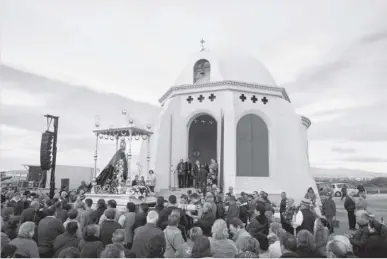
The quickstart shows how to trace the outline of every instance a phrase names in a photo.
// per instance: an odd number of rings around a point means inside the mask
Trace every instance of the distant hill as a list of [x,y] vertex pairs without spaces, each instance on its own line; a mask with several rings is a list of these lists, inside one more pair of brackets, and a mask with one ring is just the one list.
[[387,177],[387,173],[381,172],[374,172],[361,170],[357,170],[342,168],[338,168],[330,169],[311,167],[310,169],[312,176],[317,177],[345,177],[364,178],[385,177]]

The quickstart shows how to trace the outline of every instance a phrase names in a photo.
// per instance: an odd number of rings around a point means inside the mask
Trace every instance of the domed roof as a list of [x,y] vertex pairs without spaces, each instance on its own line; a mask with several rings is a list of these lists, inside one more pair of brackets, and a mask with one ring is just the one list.
[[[222,53],[205,50],[198,53],[191,58],[188,64],[180,74],[175,83],[175,85],[179,85],[194,84],[194,65],[200,60],[207,60],[210,64],[209,78],[207,82],[212,82],[229,80],[268,86],[276,86],[275,81],[270,73],[262,63],[252,56],[240,52],[228,51]],[[201,80],[200,83],[204,83]]]

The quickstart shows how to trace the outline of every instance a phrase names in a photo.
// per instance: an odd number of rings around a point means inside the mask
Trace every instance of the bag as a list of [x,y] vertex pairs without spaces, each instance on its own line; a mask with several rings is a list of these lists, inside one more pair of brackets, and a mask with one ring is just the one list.
[[339,221],[335,219],[333,221],[333,227],[336,228],[340,228],[340,221]]

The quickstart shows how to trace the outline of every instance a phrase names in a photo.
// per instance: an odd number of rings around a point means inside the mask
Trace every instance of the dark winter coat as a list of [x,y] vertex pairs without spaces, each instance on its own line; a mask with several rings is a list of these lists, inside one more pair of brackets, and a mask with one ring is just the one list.
[[80,258],[99,258],[101,253],[102,252],[104,248],[103,244],[97,237],[93,236],[86,236],[85,239],[80,241],[78,248],[80,252]]
[[250,223],[247,227],[246,229],[250,234],[251,236],[256,237],[257,235],[257,233],[261,233],[265,235],[268,235],[269,233],[269,222],[265,215],[259,215],[257,216],[252,218]]
[[317,252],[310,249],[306,246],[300,245],[299,247],[298,245],[296,252],[299,256],[301,258],[318,258],[320,257]]
[[322,207],[322,214],[325,216],[336,216],[336,207],[335,202],[331,199],[333,198],[328,198],[324,203]]
[[56,258],[59,254],[62,249],[69,247],[74,247],[78,248],[78,247],[80,240],[80,239],[75,236],[69,234],[69,233],[66,232],[60,235],[54,240],[53,245],[54,256],[52,257]]
[[163,209],[159,214],[159,219],[157,225],[163,230],[165,229],[168,224],[168,218],[174,209],[176,209],[180,210],[180,224],[184,226],[187,230],[188,226],[188,222],[186,217],[184,211],[174,206],[170,206],[168,207]]
[[120,229],[123,227],[117,222],[112,220],[106,220],[102,222],[100,232],[100,238],[104,245],[105,246],[109,244],[112,244],[112,234],[113,234],[115,230]]
[[387,242],[386,238],[377,233],[370,233],[364,244],[364,257],[373,258],[386,258],[387,256]]
[[151,246],[150,242],[154,236],[160,236],[160,240],[164,241],[163,245],[165,250],[165,240],[165,239],[163,231],[158,227],[154,224],[148,223],[144,226],[140,227],[135,230],[132,248],[132,252],[134,252],[135,253],[137,258],[141,258],[149,256],[154,250],[155,249],[149,246]]
[[355,201],[351,198],[350,197],[346,197],[344,204],[344,208],[348,211],[355,211],[356,207]]
[[203,213],[200,219],[199,219],[195,225],[201,228],[203,232],[203,235],[210,237],[212,236],[211,231],[212,226],[216,219],[214,218],[212,213]]
[[359,224],[359,229],[358,229],[350,240],[351,243],[353,247],[353,251],[356,256],[360,257],[364,257],[364,244],[365,244],[367,240],[369,235],[368,224],[360,226]]

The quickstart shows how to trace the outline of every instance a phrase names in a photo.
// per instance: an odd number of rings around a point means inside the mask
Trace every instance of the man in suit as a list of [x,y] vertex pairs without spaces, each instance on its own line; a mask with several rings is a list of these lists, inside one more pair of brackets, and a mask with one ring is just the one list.
[[136,229],[134,235],[133,241],[132,250],[136,255],[137,258],[145,258],[150,256],[152,251],[152,246],[151,248],[150,242],[154,237],[159,236],[161,241],[163,242],[163,246],[165,251],[165,240],[163,231],[155,224],[158,222],[159,217],[157,211],[150,211],[147,216],[147,224],[143,226]]
[[185,163],[186,174],[185,187],[187,188],[192,187],[192,183],[193,179],[192,174],[193,174],[192,169],[192,164],[190,160],[191,159],[187,159],[187,161]]
[[184,186],[185,170],[185,164],[183,159],[181,159],[180,162],[177,167],[178,179],[178,184],[179,188],[183,188]]
[[201,166],[200,167],[200,162],[198,159],[193,167],[193,185],[195,188],[199,188],[199,185],[198,178]]

